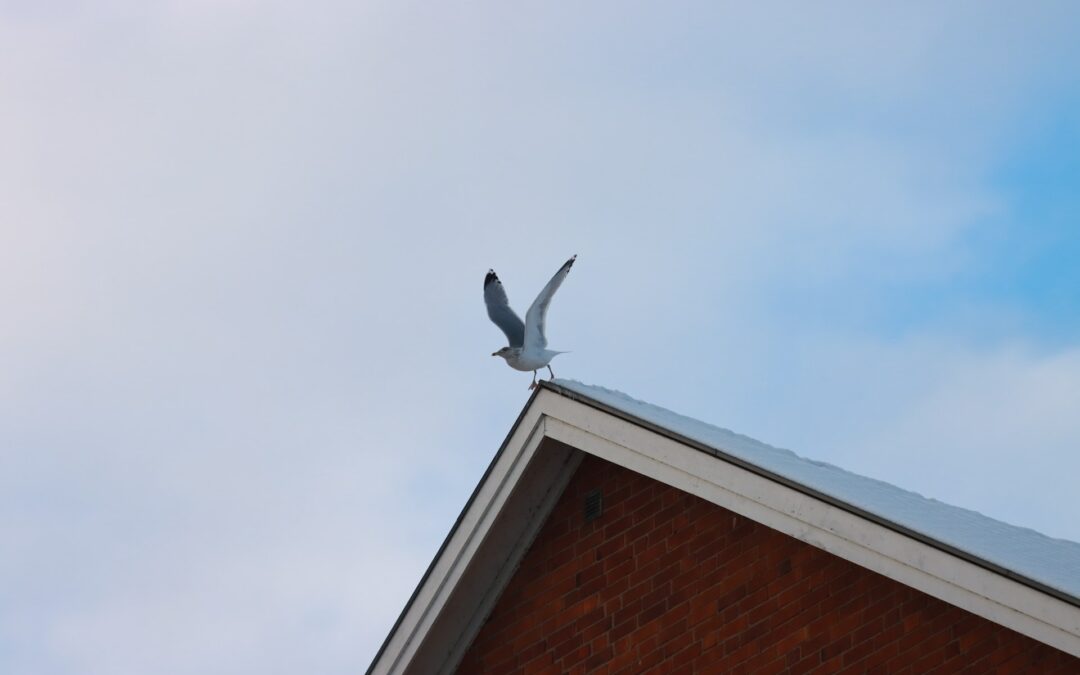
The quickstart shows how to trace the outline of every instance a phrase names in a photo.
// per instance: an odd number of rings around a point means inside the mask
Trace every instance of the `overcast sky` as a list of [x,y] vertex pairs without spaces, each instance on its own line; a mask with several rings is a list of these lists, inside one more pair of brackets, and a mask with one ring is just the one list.
[[580,255],[548,314],[557,375],[606,386],[782,447],[1058,537],[1080,540],[1080,264],[1080,6],[1075,3],[910,3],[868,11],[866,4],[562,3],[261,2],[257,0],[0,2],[0,672],[12,675],[362,673],[529,395],[529,378],[490,356],[504,338],[484,315],[480,285],[488,267],[496,268],[521,312],[567,256]]

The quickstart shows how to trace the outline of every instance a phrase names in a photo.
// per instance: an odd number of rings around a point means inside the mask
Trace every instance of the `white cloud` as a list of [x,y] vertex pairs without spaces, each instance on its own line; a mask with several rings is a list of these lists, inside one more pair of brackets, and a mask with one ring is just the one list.
[[[874,13],[843,6],[797,17],[788,9],[655,11],[619,6],[506,8],[329,3],[297,9],[238,2],[11,8],[2,24],[0,160],[0,460],[0,648],[0,671],[62,673],[356,671],[373,653],[526,397],[526,382],[488,355],[502,338],[484,317],[479,291],[484,270],[495,265],[521,309],[568,254],[581,256],[551,315],[552,345],[575,350],[554,363],[558,374],[604,384],[938,497],[1069,535],[1053,505],[1066,498],[1061,469],[1080,436],[1066,408],[1077,382],[1075,353],[971,345],[937,325],[898,341],[806,319],[787,297],[795,290],[842,302],[873,304],[887,287],[948,278],[968,264],[963,237],[1003,206],[983,179],[1018,118],[1067,79],[1057,66],[1072,43],[1064,19],[929,7]],[[912,469],[932,460],[973,477],[959,485]]]
[[929,387],[923,395],[901,403],[894,415],[870,431],[840,455],[847,464],[932,496],[971,508],[1007,522],[1028,525],[1053,536],[1080,541],[1080,526],[1066,514],[1075,502],[1075,450],[1080,440],[1080,422],[1072,412],[1072,404],[1080,393],[1080,349],[1045,354],[1015,347],[974,354],[950,350],[918,364]]

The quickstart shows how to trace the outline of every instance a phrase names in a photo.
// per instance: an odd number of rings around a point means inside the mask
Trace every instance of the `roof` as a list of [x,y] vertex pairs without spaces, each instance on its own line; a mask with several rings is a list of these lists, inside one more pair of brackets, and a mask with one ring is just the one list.
[[974,511],[931,499],[882,481],[852,473],[831,464],[801,457],[794,453],[633,398],[617,391],[569,380],[559,380],[551,387],[557,391],[606,408],[662,431],[697,443],[717,453],[738,461],[854,511],[958,554],[1080,606],[1080,543],[1049,537],[1031,529],[1007,524]]
[[821,463],[606,389],[567,380],[543,382],[526,404],[371,665],[368,673],[452,673],[585,454],[595,455],[705,499],[796,538],[1073,655],[1080,656],[1080,544],[1052,538]]

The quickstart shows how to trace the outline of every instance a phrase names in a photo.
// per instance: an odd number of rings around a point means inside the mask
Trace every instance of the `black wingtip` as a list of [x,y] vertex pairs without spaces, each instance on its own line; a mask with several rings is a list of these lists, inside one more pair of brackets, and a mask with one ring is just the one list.
[[575,254],[564,264],[568,271],[573,265],[576,260],[577,256],[577,254]]
[[493,270],[489,269],[485,277],[484,284],[485,290],[491,283],[498,282],[498,278],[496,274]]

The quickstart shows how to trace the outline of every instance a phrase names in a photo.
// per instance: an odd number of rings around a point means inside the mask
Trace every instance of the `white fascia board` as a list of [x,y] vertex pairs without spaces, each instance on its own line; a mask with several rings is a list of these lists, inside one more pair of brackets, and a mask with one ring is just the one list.
[[1075,656],[1080,656],[1080,608],[913,538],[637,424],[545,389],[533,404],[547,419],[544,432],[547,436],[707,500],[753,520]]
[[495,604],[584,455],[578,451],[550,442],[544,445],[546,420],[532,403],[522,413],[388,637],[367,671],[369,675],[408,675],[452,672]]
[[491,526],[516,481],[542,440],[539,411],[535,405],[527,409],[468,506],[434,563],[368,672],[372,675],[386,675],[405,672],[417,650]]

